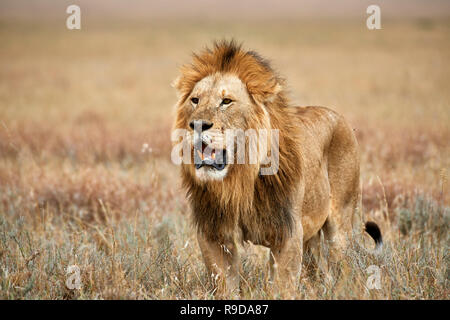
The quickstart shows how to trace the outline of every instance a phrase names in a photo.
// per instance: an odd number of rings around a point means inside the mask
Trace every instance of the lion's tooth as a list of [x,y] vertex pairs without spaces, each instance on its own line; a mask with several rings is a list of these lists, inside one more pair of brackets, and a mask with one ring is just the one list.
[[201,150],[196,149],[198,150],[196,150],[200,158],[203,160],[203,154],[199,151]]

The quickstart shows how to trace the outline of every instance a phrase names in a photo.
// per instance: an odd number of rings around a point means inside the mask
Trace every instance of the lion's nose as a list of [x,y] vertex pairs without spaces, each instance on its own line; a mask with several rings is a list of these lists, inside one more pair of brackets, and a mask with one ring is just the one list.
[[189,123],[190,128],[194,129],[198,132],[201,127],[201,131],[205,131],[209,129],[213,126],[213,123],[209,121],[205,120],[194,120]]

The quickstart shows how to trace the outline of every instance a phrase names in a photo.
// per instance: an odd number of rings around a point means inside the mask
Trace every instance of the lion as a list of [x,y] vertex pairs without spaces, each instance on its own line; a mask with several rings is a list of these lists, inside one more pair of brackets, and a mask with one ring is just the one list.
[[[268,247],[270,252],[271,279],[279,285],[297,283],[301,274],[303,254],[309,252],[314,256],[320,255],[321,238],[328,244],[330,261],[339,261],[350,240],[365,229],[379,246],[382,242],[381,232],[375,223],[369,222],[364,226],[361,214],[360,162],[357,140],[351,127],[341,115],[326,107],[297,107],[290,104],[285,87],[285,81],[272,68],[269,62],[254,51],[247,51],[232,40],[215,42],[213,47],[193,55],[193,62],[181,67],[181,74],[173,83],[179,95],[173,129],[185,131],[182,154],[189,153],[188,160],[181,164],[181,180],[189,201],[198,241],[207,270],[216,279],[217,292],[227,294],[239,292],[240,272],[238,245],[247,242]],[[278,134],[277,139],[272,139],[265,156],[258,154],[256,161],[250,162],[246,154],[243,163],[229,160],[237,156],[237,148],[232,148],[234,140],[224,148],[223,143],[226,130],[275,130]],[[267,155],[278,155],[276,168],[270,173],[261,174],[262,169],[267,169]],[[244,141],[249,150],[249,136]]]

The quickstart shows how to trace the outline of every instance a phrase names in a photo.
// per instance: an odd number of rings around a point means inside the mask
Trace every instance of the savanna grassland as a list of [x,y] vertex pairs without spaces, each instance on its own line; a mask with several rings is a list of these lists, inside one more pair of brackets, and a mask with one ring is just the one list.
[[[170,131],[176,95],[170,84],[182,62],[188,62],[190,54],[217,39],[233,37],[272,60],[274,67],[288,79],[293,102],[298,105],[326,105],[345,115],[355,129],[360,145],[364,216],[380,224],[385,240],[385,248],[381,256],[370,253],[373,244],[368,238],[363,248],[356,245],[348,251],[346,260],[332,268],[332,282],[325,282],[320,274],[304,272],[301,282],[278,296],[268,284],[268,250],[248,245],[243,254],[241,290],[245,299],[449,299],[449,244],[450,202],[448,179],[450,164],[450,22],[443,20],[404,20],[383,22],[383,30],[369,31],[363,21],[254,21],[249,23],[169,22],[98,23],[86,25],[79,31],[68,31],[63,21],[56,23],[19,22],[2,19],[0,26],[0,299],[210,299],[214,297],[189,218],[189,211],[184,193],[179,187],[178,168],[170,162]],[[81,290],[66,288],[67,268],[75,264],[80,268]],[[381,289],[369,289],[366,284],[370,264],[381,269]]]

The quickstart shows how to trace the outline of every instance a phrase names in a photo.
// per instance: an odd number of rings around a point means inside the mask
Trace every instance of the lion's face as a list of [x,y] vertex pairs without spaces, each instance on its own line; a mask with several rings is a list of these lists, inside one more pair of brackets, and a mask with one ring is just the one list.
[[[272,153],[272,142],[277,146],[277,135],[272,139],[272,123],[276,131],[282,121],[274,112],[283,104],[285,99],[282,87],[283,80],[275,74],[268,62],[252,51],[244,51],[234,41],[214,43],[214,48],[193,55],[192,63],[183,65],[180,69],[181,74],[172,84],[177,90],[180,99],[177,105],[176,119],[174,125],[174,132],[183,131],[183,158],[187,157],[189,161],[183,161],[183,175],[186,186],[195,182],[203,183],[209,182],[218,195],[224,193],[219,191],[224,185],[238,193],[237,188],[245,183],[249,188],[259,174],[276,174],[278,167],[277,152]],[[267,173],[269,154],[270,163],[274,163],[273,170]],[[177,143],[176,153],[181,144]],[[186,154],[190,147],[191,155]]]
[[234,169],[237,147],[227,151],[227,139],[231,138],[229,134],[231,130],[239,129],[244,131],[250,128],[255,128],[260,121],[254,121],[256,112],[259,108],[251,98],[244,84],[236,75],[217,73],[205,77],[196,83],[191,93],[179,107],[184,113],[186,128],[193,137],[192,149],[194,156],[194,162],[189,169],[196,179],[201,181],[222,180]]

